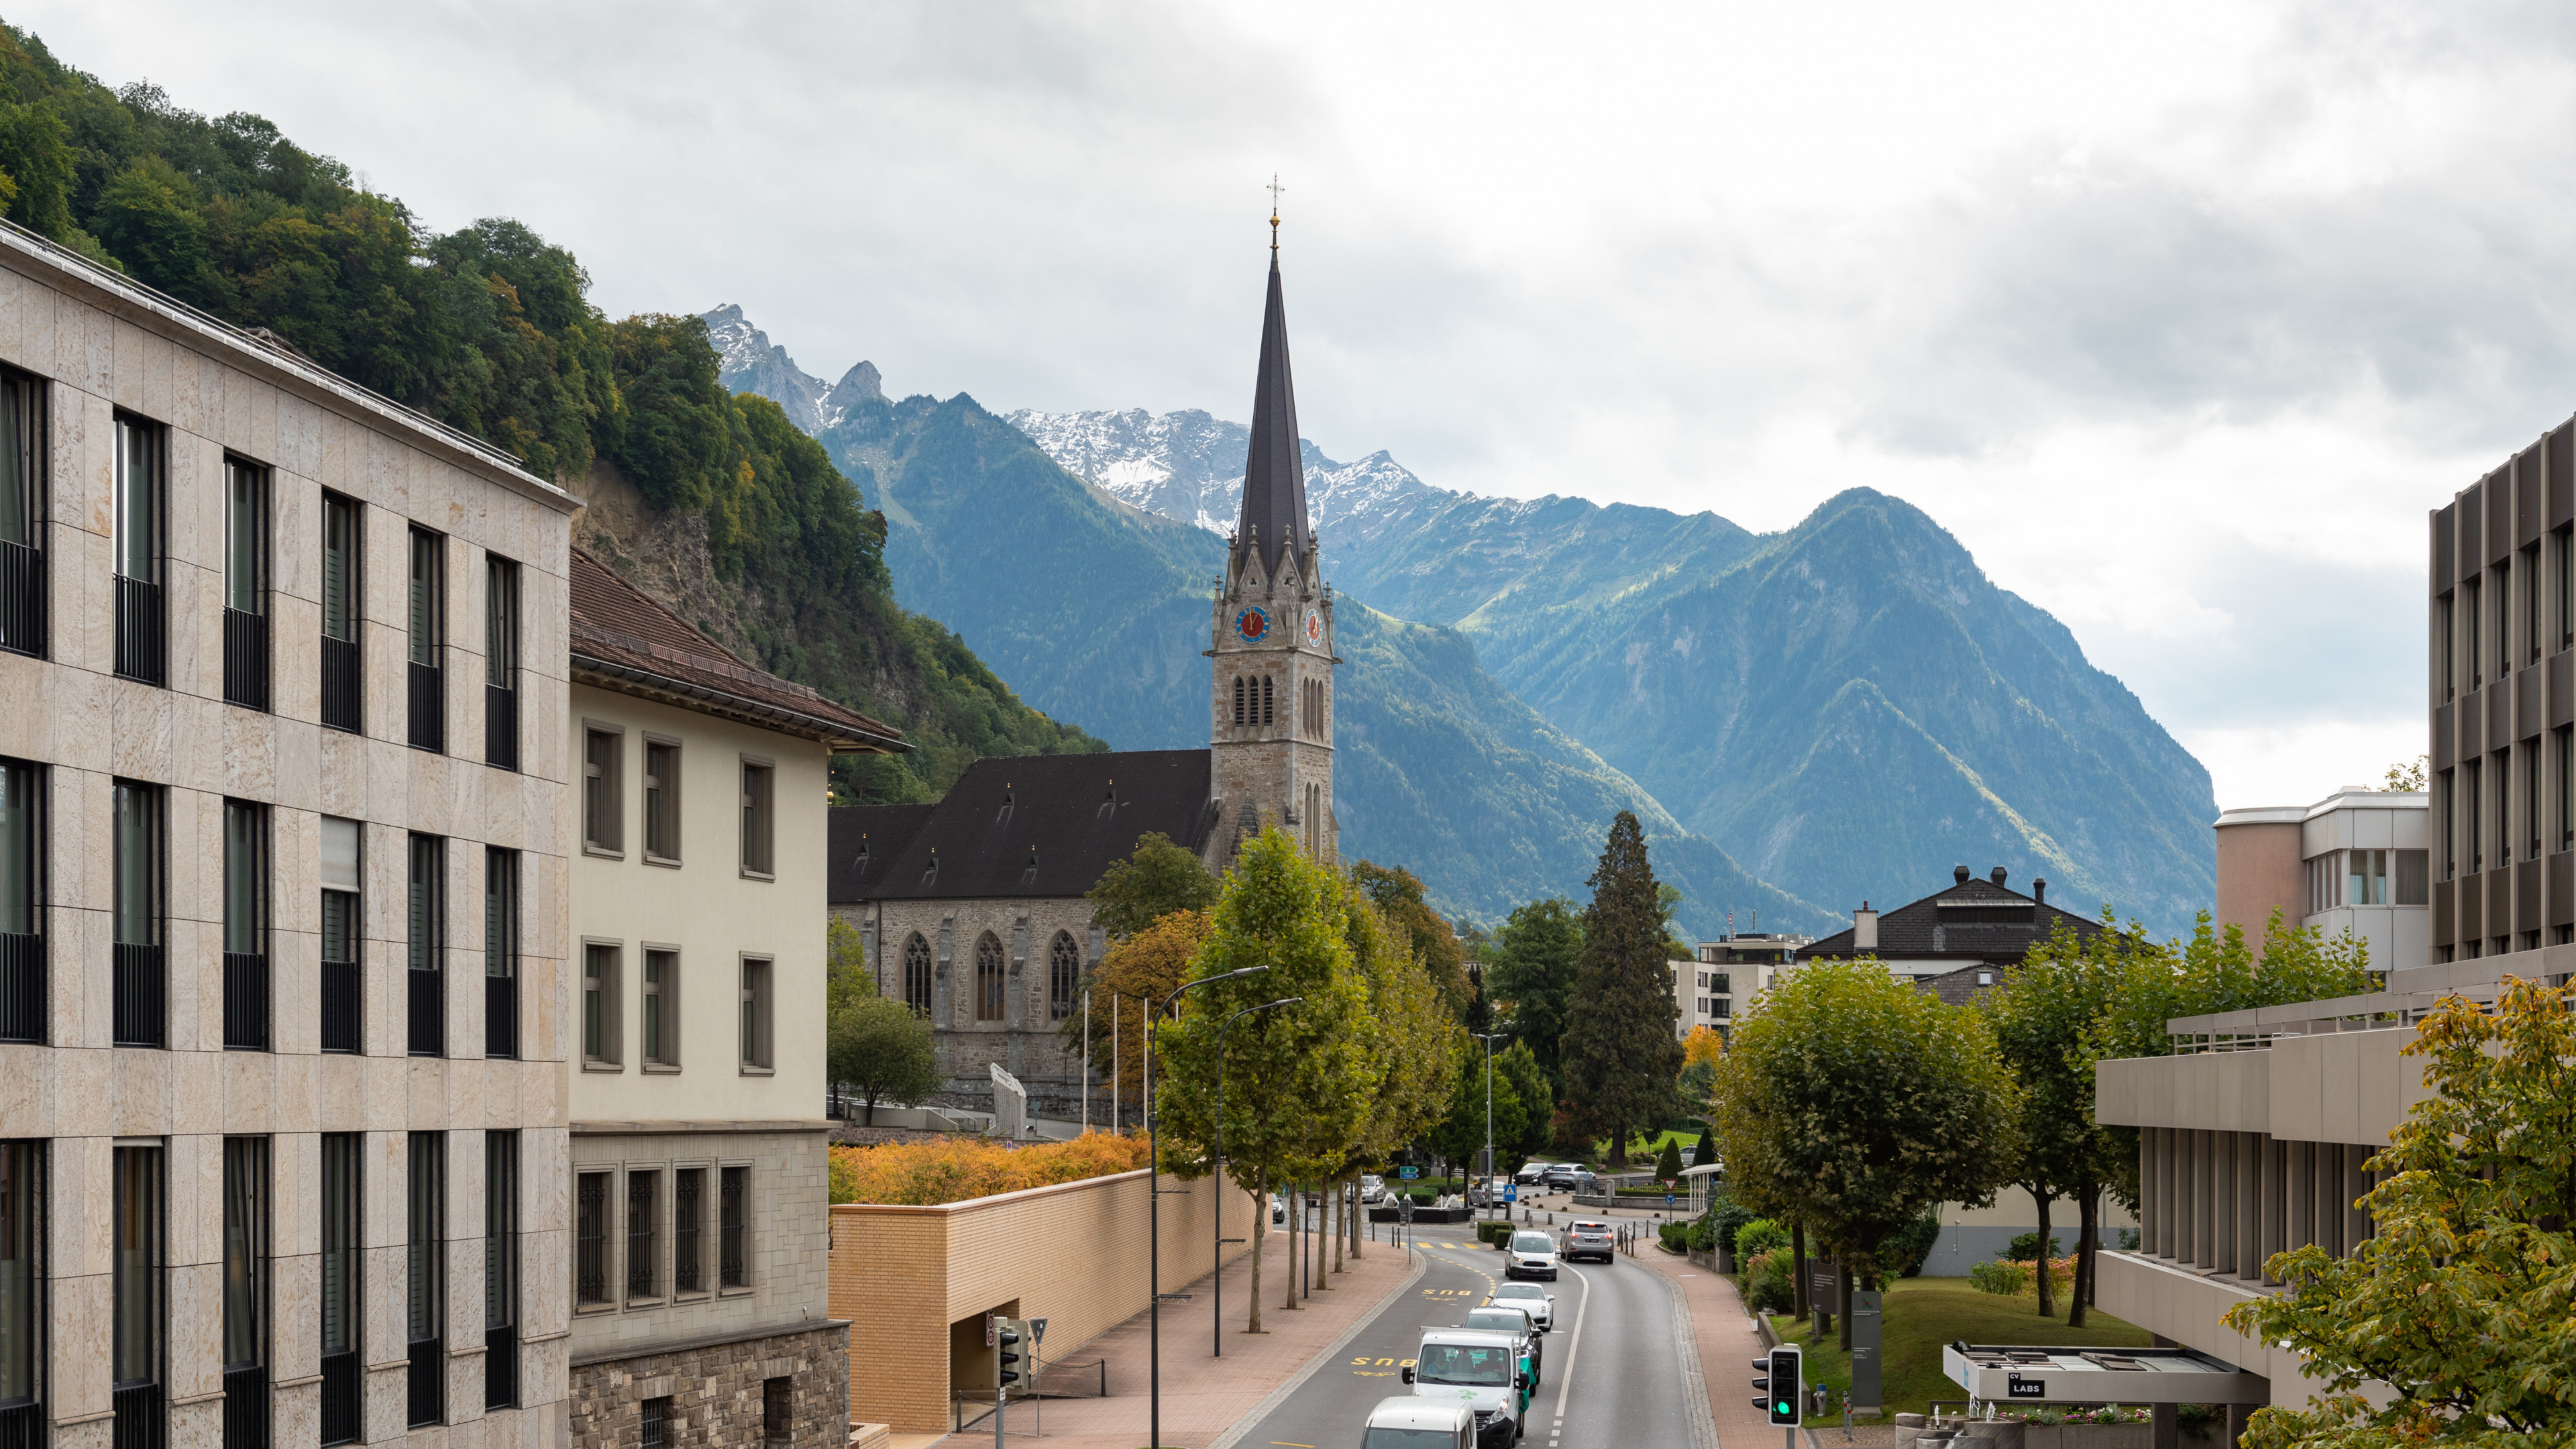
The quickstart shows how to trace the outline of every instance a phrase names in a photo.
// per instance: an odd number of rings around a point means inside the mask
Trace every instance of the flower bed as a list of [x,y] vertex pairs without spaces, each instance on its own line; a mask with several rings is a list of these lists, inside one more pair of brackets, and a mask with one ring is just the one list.
[[972,1139],[831,1149],[830,1200],[834,1203],[932,1205],[962,1201],[1030,1188],[1138,1170],[1148,1165],[1148,1144],[1144,1138],[1092,1132],[1073,1141],[1017,1145]]

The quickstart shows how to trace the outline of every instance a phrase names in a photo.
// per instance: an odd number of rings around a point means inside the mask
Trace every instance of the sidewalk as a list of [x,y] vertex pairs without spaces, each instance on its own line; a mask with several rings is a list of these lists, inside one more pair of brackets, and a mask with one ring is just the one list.
[[1632,1261],[1652,1267],[1673,1280],[1690,1313],[1719,1442],[1726,1449],[1759,1449],[1780,1439],[1783,1433],[1769,1424],[1766,1413],[1754,1404],[1752,1361],[1767,1352],[1732,1282],[1684,1258],[1666,1253],[1649,1241],[1639,1245]]
[[[1413,1278],[1416,1264],[1385,1241],[1364,1244],[1365,1254],[1295,1310],[1285,1310],[1288,1235],[1274,1227],[1263,1246],[1262,1335],[1243,1333],[1251,1267],[1249,1257],[1224,1270],[1225,1357],[1210,1357],[1211,1275],[1172,1289],[1193,1297],[1164,1304],[1161,1319],[1161,1438],[1172,1449],[1205,1449]],[[1039,1422],[1048,1449],[1138,1449],[1148,1443],[1148,1318],[1143,1313],[1082,1345],[1060,1346],[1055,1354],[1068,1362],[1106,1359],[1109,1397],[1045,1400],[1042,1406],[1013,1404],[1008,1412],[1006,1444],[1018,1442]],[[990,1419],[948,1437],[945,1449],[992,1439]],[[895,1436],[894,1449],[916,1449],[939,1441],[936,1436]]]

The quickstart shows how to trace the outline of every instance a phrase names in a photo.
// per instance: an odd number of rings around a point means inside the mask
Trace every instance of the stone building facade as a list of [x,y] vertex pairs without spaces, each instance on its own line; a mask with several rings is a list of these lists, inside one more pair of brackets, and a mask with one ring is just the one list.
[[571,497],[486,446],[12,228],[0,232],[0,1443],[59,1448],[421,1442],[555,1449],[565,1442],[564,965],[564,597]]

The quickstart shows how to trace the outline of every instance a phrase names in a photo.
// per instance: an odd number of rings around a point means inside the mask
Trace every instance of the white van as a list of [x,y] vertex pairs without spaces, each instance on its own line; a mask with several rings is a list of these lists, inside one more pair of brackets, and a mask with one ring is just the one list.
[[1461,1402],[1416,1397],[1384,1398],[1366,1418],[1360,1449],[1475,1449],[1475,1421],[1472,1411]]
[[1417,1397],[1445,1400],[1463,1405],[1472,1412],[1479,1449],[1504,1449],[1521,1437],[1532,1381],[1515,1335],[1495,1331],[1432,1327],[1423,1331],[1413,1365],[1402,1369],[1404,1382],[1413,1385]]

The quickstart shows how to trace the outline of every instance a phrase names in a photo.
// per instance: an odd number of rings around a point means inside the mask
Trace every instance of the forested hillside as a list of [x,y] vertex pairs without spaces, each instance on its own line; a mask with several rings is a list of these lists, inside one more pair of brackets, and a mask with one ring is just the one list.
[[115,91],[56,60],[33,35],[0,26],[0,193],[8,219],[235,325],[263,328],[341,375],[510,449],[533,471],[590,493],[596,473],[632,485],[626,541],[689,542],[709,586],[690,591],[631,552],[611,561],[755,662],[896,724],[918,748],[902,760],[872,760],[843,782],[878,800],[935,797],[973,756],[1099,749],[1100,742],[1027,707],[947,628],[898,608],[883,554],[886,527],[820,448],[766,399],[728,395],[699,318],[644,315],[611,322],[587,298],[589,280],[573,256],[515,221],[493,218],[441,235],[422,227],[399,200],[359,187],[344,164],[300,149],[256,115],[198,116],[146,84]]

